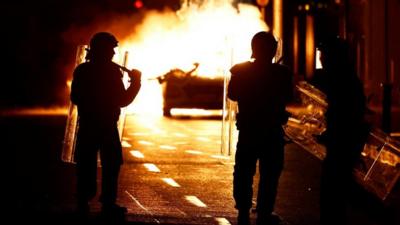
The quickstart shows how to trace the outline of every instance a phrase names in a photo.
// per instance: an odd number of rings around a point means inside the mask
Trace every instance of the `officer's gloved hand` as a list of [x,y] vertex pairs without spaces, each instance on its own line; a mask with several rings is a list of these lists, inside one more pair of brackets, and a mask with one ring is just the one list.
[[142,80],[141,79],[141,71],[140,71],[136,69],[132,69],[129,73],[128,71],[128,76],[129,76],[131,80],[138,81]]

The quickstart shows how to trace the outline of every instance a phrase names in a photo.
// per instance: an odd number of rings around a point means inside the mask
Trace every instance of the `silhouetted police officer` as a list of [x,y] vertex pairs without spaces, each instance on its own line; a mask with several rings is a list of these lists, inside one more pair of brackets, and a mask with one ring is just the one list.
[[101,32],[95,34],[90,41],[90,45],[87,56],[88,61],[79,65],[74,71],[71,92],[71,99],[73,103],[77,105],[79,118],[79,128],[77,138],[75,158],[77,163],[77,188],[78,210],[84,215],[89,212],[89,207],[88,202],[95,197],[96,193],[97,161],[98,152],[100,152],[102,171],[102,187],[100,200],[102,203],[102,212],[106,214],[117,214],[124,213],[127,209],[116,204],[118,184],[118,178],[121,165],[123,161],[122,156],[122,148],[117,127],[117,123],[120,113],[120,108],[129,105],[137,95],[141,85],[141,72],[137,70],[133,70],[128,74],[131,78],[131,84],[126,90],[122,81],[123,75],[119,66],[112,61],[114,54],[114,48],[117,47],[117,40],[111,33]]
[[292,72],[285,66],[271,62],[277,51],[277,42],[272,34],[268,32],[259,32],[253,38],[251,42],[253,62],[247,62],[235,65],[231,69],[231,79],[228,88],[228,97],[232,100],[238,102],[239,112],[237,116],[237,127],[239,134],[235,159],[233,187],[233,192],[238,212],[238,225],[249,225],[249,211],[252,206],[252,192],[253,176],[255,175],[257,159],[259,163],[259,171],[260,175],[257,200],[257,224],[279,224],[279,218],[273,213],[279,178],[283,168],[284,156],[284,132],[282,126],[289,119],[284,107],[292,100],[293,93],[292,80]]
[[358,77],[349,55],[349,47],[346,41],[337,37],[327,37],[318,47],[321,53],[320,59],[323,69],[316,70],[312,83],[318,88],[326,94],[328,106],[325,116],[326,118],[327,128],[320,139],[326,147],[327,153],[322,165],[320,206],[321,214],[321,224],[325,225],[330,224],[346,224],[346,205],[347,199],[351,196],[347,195],[354,186],[352,173],[353,169],[359,158],[369,131],[369,126],[366,121],[364,116],[366,112],[366,100],[362,84]]

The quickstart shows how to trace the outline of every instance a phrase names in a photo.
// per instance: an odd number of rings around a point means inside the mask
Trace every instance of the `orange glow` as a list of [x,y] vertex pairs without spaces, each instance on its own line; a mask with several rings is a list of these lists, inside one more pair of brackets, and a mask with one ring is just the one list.
[[306,20],[306,75],[308,78],[311,77],[314,71],[315,65],[314,67],[315,59],[315,48],[314,29],[314,17],[310,15],[307,15]]
[[283,38],[283,27],[282,29],[283,23],[283,5],[282,0],[274,0],[273,5],[273,27],[274,35],[281,39]]
[[131,52],[127,67],[133,67],[138,68],[143,72],[143,76],[149,78],[161,75],[173,68],[179,68],[186,71],[192,69],[194,61],[200,63],[198,70],[198,74],[209,76],[222,76],[224,72],[234,63],[248,60],[251,54],[250,42],[253,35],[262,30],[268,30],[267,25],[261,19],[260,11],[256,7],[245,4],[239,4],[239,12],[229,3],[223,4],[210,1],[210,3],[205,3],[200,7],[196,5],[183,3],[182,7],[178,12],[170,11],[166,11],[162,13],[152,11],[148,11],[142,23],[131,36],[121,42],[121,46]]
[[196,115],[201,116],[221,116],[222,114],[222,110],[212,110],[194,109],[187,109],[183,108],[181,109],[173,109],[171,110],[171,114],[178,116]]
[[50,108],[19,108],[7,110],[1,110],[0,112],[0,116],[28,116],[26,115],[33,116],[41,116],[46,115],[50,116],[67,115],[68,113],[68,109],[64,107],[54,107]]
[[250,41],[254,34],[260,31],[268,31],[268,27],[262,19],[259,9],[253,5],[245,4],[239,4],[237,9],[232,6],[231,1],[205,1],[200,5],[183,2],[180,11],[166,10],[162,12],[148,10],[142,22],[132,34],[125,39],[120,41],[120,48],[129,51],[128,68],[137,68],[142,71],[142,88],[130,112],[144,111],[161,113],[162,97],[160,86],[156,80],[147,80],[164,74],[174,68],[179,68],[185,71],[191,70],[195,62],[200,63],[195,75],[210,77],[219,77],[228,75],[230,67],[234,64],[245,61],[250,59],[251,53]]
[[294,74],[298,74],[299,68],[299,47],[299,38],[298,17],[296,16],[294,17],[293,26],[293,70]]

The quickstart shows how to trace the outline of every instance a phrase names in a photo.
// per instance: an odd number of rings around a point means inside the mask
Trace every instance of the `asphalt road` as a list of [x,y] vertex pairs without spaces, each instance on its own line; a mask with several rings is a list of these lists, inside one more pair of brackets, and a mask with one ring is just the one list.
[[[236,213],[232,196],[232,184],[233,158],[220,155],[221,125],[219,118],[211,117],[178,117],[166,118],[158,115],[127,115],[123,136],[124,156],[125,161],[120,176],[120,189],[118,202],[128,208],[127,224],[235,224]],[[71,216],[75,205],[74,192],[75,184],[74,165],[60,161],[66,116],[62,114],[46,115],[33,115],[5,116],[1,118],[2,135],[7,163],[3,164],[9,182],[5,182],[7,188],[5,196],[10,205],[14,221],[22,220],[28,223],[37,219],[41,221],[45,218],[58,224],[75,224]],[[276,211],[287,223],[293,225],[319,225],[319,180],[321,161],[291,142],[286,145],[285,157],[285,166],[280,182],[276,207]],[[354,202],[349,211],[352,224],[382,224],[395,225],[394,220],[388,219],[393,213],[378,202],[370,199],[360,191],[355,196]],[[99,211],[100,206],[96,199],[91,203],[94,217]]]

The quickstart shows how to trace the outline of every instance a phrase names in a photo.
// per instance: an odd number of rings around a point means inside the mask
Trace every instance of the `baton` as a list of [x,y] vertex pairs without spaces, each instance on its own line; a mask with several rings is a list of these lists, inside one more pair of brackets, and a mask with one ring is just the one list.
[[[140,74],[139,77],[141,77],[141,73],[139,70],[134,69],[131,70],[127,68],[124,66],[122,66],[114,62],[113,63],[117,66],[122,70],[123,70],[125,73],[126,71],[131,79],[134,77],[130,76],[135,73],[137,71]],[[135,72],[134,70],[135,70],[136,70]],[[139,79],[140,81],[140,78]]]
[[122,70],[125,72],[129,73],[132,71],[130,70],[129,69],[114,62],[112,62]]

